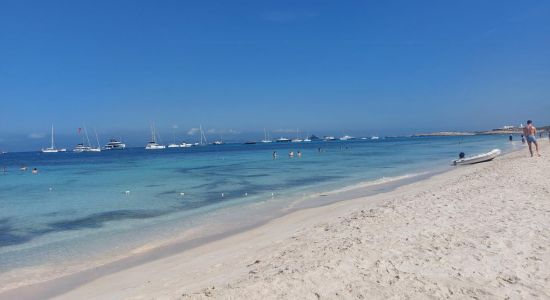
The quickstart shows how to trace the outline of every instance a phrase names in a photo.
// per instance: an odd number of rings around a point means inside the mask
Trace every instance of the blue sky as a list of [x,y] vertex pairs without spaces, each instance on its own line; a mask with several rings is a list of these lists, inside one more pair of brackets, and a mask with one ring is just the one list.
[[55,123],[59,135],[76,138],[76,129],[84,124],[96,128],[104,136],[142,136],[146,143],[150,123],[154,121],[162,134],[169,137],[172,125],[177,125],[181,136],[200,124],[212,131],[237,136],[260,132],[265,128],[282,131],[294,128],[316,133],[397,134],[425,131],[486,129],[508,124],[518,124],[530,117],[542,125],[550,122],[550,1],[177,1],[45,1],[5,0],[0,2],[0,147],[12,147],[16,144],[38,145],[46,141],[50,124]]

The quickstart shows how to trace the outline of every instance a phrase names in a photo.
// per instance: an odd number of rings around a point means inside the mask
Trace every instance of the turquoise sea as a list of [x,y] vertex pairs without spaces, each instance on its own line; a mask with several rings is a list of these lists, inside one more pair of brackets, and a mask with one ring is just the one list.
[[[97,153],[61,153],[45,154],[37,152],[11,153],[0,155],[0,179],[0,270],[14,272],[40,266],[71,267],[66,269],[76,270],[147,248],[171,239],[194,238],[209,234],[220,234],[266,220],[286,212],[297,199],[313,207],[317,198],[311,196],[359,183],[446,170],[461,151],[470,154],[486,152],[494,148],[510,151],[515,145],[507,141],[507,136],[466,136],[462,137],[428,137],[300,143],[278,143],[249,145],[231,144],[150,151],[139,148]],[[289,158],[287,152],[301,150],[302,157]],[[34,176],[29,170],[35,167],[40,171]],[[22,164],[30,168],[26,171],[18,170]],[[278,151],[278,157],[273,160],[272,151]]]

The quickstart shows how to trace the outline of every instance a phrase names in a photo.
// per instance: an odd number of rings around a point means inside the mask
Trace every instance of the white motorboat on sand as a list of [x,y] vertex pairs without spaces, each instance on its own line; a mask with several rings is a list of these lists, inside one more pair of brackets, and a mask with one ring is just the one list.
[[467,165],[479,163],[493,160],[495,158],[502,153],[500,149],[493,149],[492,151],[485,153],[484,153],[469,157],[465,157],[464,153],[460,153],[460,158],[456,160],[453,161],[453,165]]

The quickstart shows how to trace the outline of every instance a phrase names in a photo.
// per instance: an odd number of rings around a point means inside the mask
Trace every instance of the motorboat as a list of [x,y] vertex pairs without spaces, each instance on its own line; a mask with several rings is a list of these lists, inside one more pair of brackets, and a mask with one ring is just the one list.
[[346,141],[355,139],[356,138],[348,135],[346,135],[340,138],[341,141]]
[[278,139],[277,138],[276,142],[291,142],[291,140],[287,138],[282,137]]
[[125,149],[126,145],[123,143],[115,139],[110,139],[110,141],[104,146],[104,150],[121,150]]
[[73,150],[73,152],[79,153],[84,152],[90,152],[91,148],[92,147],[86,146],[82,143],[78,143]]
[[501,154],[501,150],[499,149],[493,149],[492,151],[485,153],[484,153],[469,157],[465,157],[464,153],[460,152],[459,159],[453,161],[453,165],[469,165],[484,162],[490,161],[492,160]]

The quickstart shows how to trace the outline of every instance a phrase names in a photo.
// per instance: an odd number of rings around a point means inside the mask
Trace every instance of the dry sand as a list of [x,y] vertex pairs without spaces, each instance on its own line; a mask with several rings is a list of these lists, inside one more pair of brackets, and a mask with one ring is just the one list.
[[447,298],[510,299],[533,298],[550,299],[550,151],[543,152],[543,157],[529,158],[525,149],[499,158],[492,162],[459,168],[385,193],[295,212],[253,229],[170,256],[107,275],[60,295],[58,299],[182,299],[192,298],[255,299],[327,299]]

